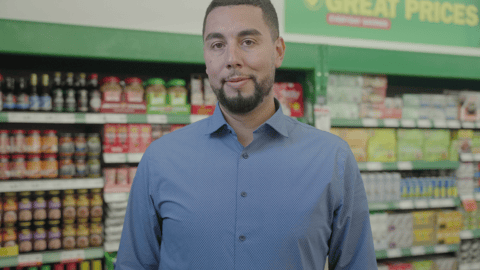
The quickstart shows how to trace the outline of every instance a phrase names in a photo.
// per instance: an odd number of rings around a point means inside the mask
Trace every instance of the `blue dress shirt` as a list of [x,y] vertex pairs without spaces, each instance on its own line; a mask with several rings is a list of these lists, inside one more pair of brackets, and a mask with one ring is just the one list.
[[347,143],[336,136],[285,116],[275,99],[276,113],[253,133],[254,140],[246,148],[238,141],[235,132],[226,121],[218,104],[213,115],[168,134],[153,142],[145,153],[138,167],[129,198],[116,265],[117,270],[160,269],[165,270],[210,270],[214,269],[275,270],[292,269],[323,270],[328,255],[329,269],[345,269],[376,270],[377,266],[372,237],[367,199],[357,163]]

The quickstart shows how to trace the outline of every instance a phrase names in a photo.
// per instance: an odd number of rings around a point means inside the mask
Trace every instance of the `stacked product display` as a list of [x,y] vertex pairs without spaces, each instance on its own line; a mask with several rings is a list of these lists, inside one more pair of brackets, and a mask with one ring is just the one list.
[[458,266],[457,259],[455,258],[444,256],[438,257],[432,257],[424,259],[420,259],[404,261],[395,261],[383,263],[378,264],[378,270],[457,270]]
[[136,166],[131,166],[123,165],[118,168],[105,168],[103,169],[105,180],[105,186],[104,188],[106,193],[113,192],[129,192],[135,176],[137,168]]
[[98,260],[87,260],[79,262],[61,263],[48,264],[44,264],[36,266],[22,267],[17,267],[13,268],[13,267],[0,268],[0,270],[103,270],[102,264],[102,260],[96,259]]
[[332,128],[330,132],[340,137],[348,143],[358,163],[359,162],[386,162],[409,161],[458,161],[458,152],[457,133],[454,132],[451,140],[451,132],[447,130],[407,129],[369,128]]
[[18,245],[20,253],[38,252],[38,251],[95,247],[101,246],[103,242],[103,208],[102,189],[85,190],[79,190],[52,191],[20,192],[8,192],[0,195],[0,202],[4,211],[0,208],[1,220],[0,247],[10,247]]
[[479,263],[480,261],[480,255],[479,257],[480,249],[480,239],[470,239],[466,240],[462,240],[459,251],[458,258],[460,264],[464,264]]

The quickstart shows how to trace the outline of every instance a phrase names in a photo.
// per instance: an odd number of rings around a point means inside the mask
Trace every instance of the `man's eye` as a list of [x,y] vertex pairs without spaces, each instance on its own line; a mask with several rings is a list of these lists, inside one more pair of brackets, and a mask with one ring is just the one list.
[[254,41],[252,40],[247,40],[243,41],[244,44],[248,46],[250,46],[254,44]]
[[212,48],[216,49],[220,49],[223,48],[223,44],[221,43],[216,43],[212,45]]

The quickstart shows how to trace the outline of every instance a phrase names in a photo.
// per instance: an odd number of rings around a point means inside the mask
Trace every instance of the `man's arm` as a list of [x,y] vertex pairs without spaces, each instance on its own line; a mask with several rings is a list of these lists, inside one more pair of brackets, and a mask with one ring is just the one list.
[[347,147],[345,163],[343,169],[343,182],[339,181],[338,190],[337,190],[340,195],[340,203],[334,213],[334,218],[332,228],[332,233],[329,254],[329,270],[376,270],[377,266],[369,217],[368,201],[367,200],[365,190],[357,164],[349,147]]
[[149,159],[147,153],[145,153],[138,167],[132,186],[129,198],[120,244],[119,250],[117,254],[116,270],[128,270],[159,269],[160,257],[161,229],[159,218],[155,210],[149,190],[149,184],[150,178],[148,168]]

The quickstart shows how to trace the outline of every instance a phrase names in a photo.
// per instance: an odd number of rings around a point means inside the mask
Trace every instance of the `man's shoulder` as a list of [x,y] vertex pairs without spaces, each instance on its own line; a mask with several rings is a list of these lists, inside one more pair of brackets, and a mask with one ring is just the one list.
[[294,119],[287,120],[294,124],[290,126],[294,127],[289,132],[296,137],[300,137],[300,139],[310,139],[316,141],[320,143],[324,143],[326,142],[333,146],[337,146],[348,147],[348,144],[342,139],[338,136],[329,132],[318,129],[308,124],[306,124]]
[[158,139],[153,142],[149,147],[156,148],[156,149],[174,145],[183,144],[194,141],[203,137],[205,137],[205,131],[208,124],[209,119],[206,118],[201,120],[194,122],[174,131],[164,135]]

